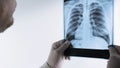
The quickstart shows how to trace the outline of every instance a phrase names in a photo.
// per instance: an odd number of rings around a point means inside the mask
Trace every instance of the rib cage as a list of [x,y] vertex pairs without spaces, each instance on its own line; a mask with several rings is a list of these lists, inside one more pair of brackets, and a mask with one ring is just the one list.
[[70,20],[68,26],[67,34],[66,39],[70,41],[73,39],[75,39],[75,31],[76,31],[78,27],[81,23],[83,19],[83,14],[82,16],[83,12],[83,5],[81,4],[76,5],[72,10],[71,9]]
[[93,33],[92,31],[94,37],[95,36],[103,38],[109,45],[110,40],[108,32],[106,27],[105,26],[106,21],[105,21],[104,17],[105,18],[103,14],[104,14],[102,6],[99,5],[99,3],[92,3],[90,6],[90,21],[92,28]]

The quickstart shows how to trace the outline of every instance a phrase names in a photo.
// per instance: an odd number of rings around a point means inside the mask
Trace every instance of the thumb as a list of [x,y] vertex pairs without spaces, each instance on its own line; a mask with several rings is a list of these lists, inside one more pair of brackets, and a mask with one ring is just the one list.
[[117,52],[115,48],[115,47],[109,47],[110,56],[114,56],[119,54]]
[[120,55],[120,46],[115,45],[115,48],[118,54]]
[[57,50],[59,52],[63,52],[69,47],[70,43],[69,41],[64,41],[66,42],[62,44]]

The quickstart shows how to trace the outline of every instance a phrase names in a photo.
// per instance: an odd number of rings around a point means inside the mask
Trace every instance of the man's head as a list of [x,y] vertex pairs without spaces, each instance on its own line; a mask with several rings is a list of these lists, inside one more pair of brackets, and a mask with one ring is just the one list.
[[3,32],[9,27],[13,24],[13,14],[15,10],[16,6],[16,0],[0,0],[0,33]]

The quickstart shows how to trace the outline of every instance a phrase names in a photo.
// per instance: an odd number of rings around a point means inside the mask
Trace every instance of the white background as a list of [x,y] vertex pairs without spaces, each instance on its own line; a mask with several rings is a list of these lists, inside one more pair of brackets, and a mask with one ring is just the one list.
[[[0,68],[39,68],[47,59],[52,43],[58,40],[63,39],[63,1],[61,0],[17,0],[17,6],[16,11],[14,15],[15,21],[14,20],[14,25],[5,31],[4,33],[0,34]],[[69,61],[65,61],[63,65],[63,68],[102,68],[106,68],[107,62],[107,60],[99,59],[84,58],[80,58],[74,57]],[[115,28],[115,44],[120,44],[119,42],[120,38],[120,32],[118,28],[116,28],[120,26],[119,22],[120,14],[120,9],[119,4],[115,5],[117,6],[115,13],[115,22],[117,26]],[[116,1],[120,1],[118,0],[117,0]],[[120,2],[116,2],[118,3]]]

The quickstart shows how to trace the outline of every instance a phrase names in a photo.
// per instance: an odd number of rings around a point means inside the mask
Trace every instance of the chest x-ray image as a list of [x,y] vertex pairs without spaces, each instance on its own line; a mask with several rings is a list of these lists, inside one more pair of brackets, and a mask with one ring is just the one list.
[[65,39],[69,40],[70,41],[73,48],[77,48],[90,49],[108,49],[108,46],[113,44],[113,0],[64,0],[64,35]]

